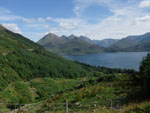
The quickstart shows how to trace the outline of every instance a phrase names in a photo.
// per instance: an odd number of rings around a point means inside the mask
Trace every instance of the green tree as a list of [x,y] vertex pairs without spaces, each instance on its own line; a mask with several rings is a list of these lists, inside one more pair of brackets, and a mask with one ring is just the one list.
[[146,98],[150,97],[150,54],[148,54],[143,60],[140,67],[140,77],[143,81],[144,89],[145,96]]

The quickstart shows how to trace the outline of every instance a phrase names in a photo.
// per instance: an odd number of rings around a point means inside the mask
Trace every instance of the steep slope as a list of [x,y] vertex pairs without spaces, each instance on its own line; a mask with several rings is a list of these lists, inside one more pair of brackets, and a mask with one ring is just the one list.
[[[42,98],[38,91],[34,89],[30,86],[30,82],[32,79],[45,78],[47,77],[52,78],[76,78],[89,75],[87,71],[80,65],[74,62],[65,59],[55,54],[48,52],[41,46],[33,42],[19,34],[14,33],[6,29],[2,29],[1,31],[0,29],[0,102],[5,103],[30,103],[36,100],[34,99],[37,98]],[[10,106],[4,104],[3,106],[8,106],[10,109],[14,109],[14,106],[10,104]],[[0,106],[0,111],[1,113],[1,108],[2,106]]]
[[120,40],[118,39],[106,39],[102,40],[93,40],[93,42],[97,45],[101,46],[102,47],[108,47],[114,44]]
[[59,56],[48,52],[41,46],[31,41],[20,35],[7,30],[0,30],[0,55],[2,59],[1,59],[4,64],[7,65],[20,76],[23,78],[28,79],[35,77],[42,77],[46,76],[53,77],[73,77],[74,75],[78,76],[83,75],[79,72],[83,72],[86,71],[79,65],[71,61],[66,60]]
[[91,53],[102,52],[103,50],[104,49],[94,44],[94,42],[88,38],[83,36],[78,37],[74,35],[67,36],[69,37],[62,35],[64,36],[59,37],[53,34],[53,36],[50,32],[51,35],[46,35],[45,37],[38,41],[38,45],[39,44],[43,46],[48,50],[55,53],[59,53],[74,54],[84,54]]
[[147,33],[143,35],[133,36],[129,36],[125,38],[124,38],[111,46],[106,50],[110,52],[125,51],[150,51],[150,33]]

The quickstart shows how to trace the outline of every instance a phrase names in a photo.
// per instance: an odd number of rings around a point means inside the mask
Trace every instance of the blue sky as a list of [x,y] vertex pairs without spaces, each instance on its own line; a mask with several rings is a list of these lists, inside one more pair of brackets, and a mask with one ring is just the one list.
[[143,34],[150,31],[150,0],[0,0],[0,24],[2,24],[8,29],[21,34],[29,38],[34,41],[38,40],[48,33],[54,33],[60,36],[63,35],[69,35],[74,34],[78,36],[83,35],[87,36],[92,39],[98,39],[100,40],[106,38],[121,38],[130,35],[136,35]]

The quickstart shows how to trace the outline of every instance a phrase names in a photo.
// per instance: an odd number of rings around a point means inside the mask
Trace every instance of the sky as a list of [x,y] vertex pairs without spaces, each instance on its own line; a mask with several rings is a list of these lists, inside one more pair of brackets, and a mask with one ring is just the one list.
[[150,0],[0,0],[0,23],[8,29],[12,31],[23,35],[36,42],[45,35],[49,33],[54,33],[59,36],[64,35],[68,36],[72,34],[79,36],[81,35],[86,36],[92,39],[96,39],[100,40],[108,38],[119,39],[131,35],[140,35],[150,31]]

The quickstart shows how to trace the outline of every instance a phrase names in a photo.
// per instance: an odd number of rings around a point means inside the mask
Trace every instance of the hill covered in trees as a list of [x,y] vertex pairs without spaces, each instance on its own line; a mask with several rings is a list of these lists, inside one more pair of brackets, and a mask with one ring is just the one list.
[[76,78],[86,76],[88,75],[88,71],[81,66],[81,65],[71,61],[65,59],[55,54],[47,52],[43,47],[18,34],[12,32],[8,30],[1,26],[0,31],[0,102],[9,103],[13,102],[18,103],[27,103],[31,101],[36,93],[33,93],[29,84],[30,83],[29,81],[36,78],[43,78],[47,77],[54,78]]
[[87,71],[80,66],[80,65],[68,60],[66,60],[63,58],[55,54],[47,52],[43,47],[31,41],[20,35],[7,30],[0,30],[0,48],[1,66],[6,67],[8,68],[21,77],[27,80],[36,77],[76,77],[83,76],[85,75]]

